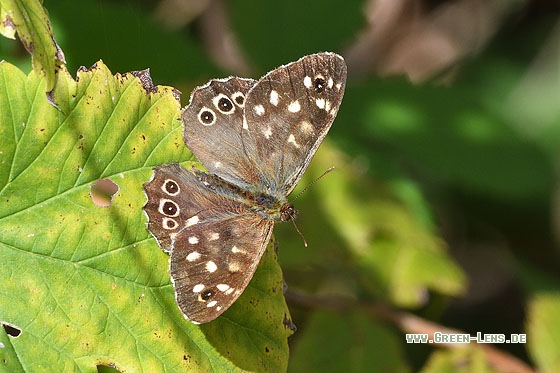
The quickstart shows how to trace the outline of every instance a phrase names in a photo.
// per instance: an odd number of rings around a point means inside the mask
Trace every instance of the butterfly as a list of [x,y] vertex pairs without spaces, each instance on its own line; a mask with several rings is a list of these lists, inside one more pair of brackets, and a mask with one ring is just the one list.
[[276,68],[258,80],[235,77],[213,80],[193,91],[188,105],[182,112],[183,133],[185,144],[208,172],[195,168],[187,169],[175,163],[155,167],[152,179],[143,186],[148,199],[143,209],[148,217],[148,229],[163,250],[170,253],[170,272],[178,306],[186,318],[198,324],[214,320],[232,305],[248,285],[269,242],[275,222],[293,220],[298,212],[287,198],[294,189],[331,126],[340,106],[345,88],[347,68],[343,58],[337,54],[325,52],[306,56],[295,62]]

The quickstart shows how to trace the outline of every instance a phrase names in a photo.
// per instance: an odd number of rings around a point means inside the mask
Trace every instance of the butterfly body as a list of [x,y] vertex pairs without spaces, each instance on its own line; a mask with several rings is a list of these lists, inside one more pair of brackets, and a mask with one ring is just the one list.
[[195,170],[195,175],[213,192],[221,194],[225,198],[227,198],[237,202],[247,210],[259,215],[261,218],[270,220],[275,222],[282,221],[287,221],[295,218],[297,212],[291,203],[290,204],[284,196],[273,196],[261,191],[251,188],[254,190],[245,190],[220,178],[218,176]]
[[341,57],[332,53],[318,53],[273,70],[258,81],[234,77],[214,80],[194,90],[189,103],[182,113],[185,143],[208,172],[192,168],[188,170],[175,163],[156,167],[152,179],[144,185],[148,201],[144,207],[148,220],[148,228],[162,249],[170,253],[170,272],[179,306],[186,318],[197,323],[209,322],[225,311],[239,296],[248,284],[267,246],[275,222],[293,220],[298,212],[287,198],[298,182],[333,121],[342,99],[346,77],[346,65]]

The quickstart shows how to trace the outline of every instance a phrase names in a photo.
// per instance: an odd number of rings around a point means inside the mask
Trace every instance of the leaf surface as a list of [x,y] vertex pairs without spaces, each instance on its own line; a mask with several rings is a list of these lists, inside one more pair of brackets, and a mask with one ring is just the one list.
[[[14,326],[22,332],[18,337],[1,337],[6,348],[0,349],[5,366],[20,366],[24,371],[59,370],[95,371],[97,365],[111,365],[129,371],[264,371],[281,371],[286,369],[288,355],[287,338],[292,332],[283,322],[290,317],[282,293],[282,274],[272,249],[268,250],[247,290],[230,310],[213,323],[197,326],[184,319],[176,304],[168,273],[168,257],[147,232],[142,207],[146,200],[141,186],[150,178],[154,166],[173,161],[184,162],[193,158],[183,142],[176,91],[169,87],[143,85],[133,74],[113,75],[101,61],[88,71],[80,70],[75,81],[65,70],[59,73],[54,97],[60,112],[48,103],[44,94],[45,80],[32,73],[28,76],[4,61],[0,66],[0,219],[0,322]],[[109,208],[95,206],[90,195],[90,186],[100,179],[109,179],[119,187]]]

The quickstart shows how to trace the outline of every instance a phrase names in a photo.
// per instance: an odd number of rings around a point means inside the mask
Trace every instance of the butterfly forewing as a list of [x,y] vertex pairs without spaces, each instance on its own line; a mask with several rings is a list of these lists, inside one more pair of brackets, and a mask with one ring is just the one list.
[[244,214],[225,218],[205,221],[187,228],[178,235],[171,255],[170,271],[176,293],[177,303],[187,318],[198,323],[205,323],[217,317],[234,303],[249,283],[264,252],[272,232],[273,222],[251,214]]
[[247,156],[245,152],[254,150],[245,150],[241,137],[241,132],[246,95],[249,89],[256,83],[253,79],[232,78],[213,80],[203,86],[196,88],[192,93],[189,105],[184,109],[182,116],[184,139],[187,146],[201,163],[212,173],[235,185],[248,187],[257,181],[254,160]]
[[265,182],[264,189],[267,193],[271,190],[286,195],[295,187],[332,124],[342,100],[346,78],[346,65],[341,57],[332,53],[320,53],[304,57],[298,61],[275,69],[259,80],[248,93],[245,105],[245,119],[242,137],[244,146],[256,149],[256,158]]

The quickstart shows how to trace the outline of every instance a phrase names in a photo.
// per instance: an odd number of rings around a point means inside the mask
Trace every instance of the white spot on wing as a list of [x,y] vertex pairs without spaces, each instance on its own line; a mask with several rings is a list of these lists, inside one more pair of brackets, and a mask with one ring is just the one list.
[[325,100],[321,98],[317,99],[316,98],[316,103],[317,107],[321,108],[319,109],[324,109],[325,107]]
[[300,105],[298,100],[291,102],[288,107],[288,111],[292,112],[293,113],[299,112],[301,108],[301,105]]
[[293,145],[298,148],[300,147],[299,143],[298,145],[293,134],[290,134],[288,138],[288,142],[293,144]]
[[214,232],[212,233],[211,233],[208,240],[210,241],[214,241],[219,239],[220,237],[219,233],[215,232]]
[[265,112],[264,106],[259,104],[259,105],[254,106],[253,109],[257,115],[262,116]]
[[211,273],[215,272],[217,269],[217,265],[212,261],[208,261],[206,264],[206,270]]
[[263,130],[263,134],[267,140],[268,139],[269,139],[272,134],[272,131],[270,126],[267,127],[267,128]]
[[212,301],[207,304],[207,306],[208,308],[213,307],[217,304],[217,301],[215,300]]
[[188,238],[188,242],[193,245],[197,244],[199,241],[199,240],[196,236],[192,236]]
[[200,293],[203,289],[204,291],[205,285],[201,284],[198,284],[193,287],[193,292],[196,293]]
[[328,88],[330,89],[332,88],[334,83],[332,78],[329,78],[328,81]]
[[304,86],[307,88],[311,88],[312,86],[312,82],[311,77],[307,76],[304,79]]
[[225,284],[219,284],[215,287],[219,288],[217,289],[223,292],[227,291],[230,287],[229,285]]
[[199,218],[198,215],[195,215],[190,218],[186,220],[185,225],[185,227],[189,227],[198,223],[199,222]]
[[187,261],[192,262],[199,259],[201,256],[201,254],[195,251],[194,251],[190,253],[186,256]]
[[172,243],[173,242],[174,242],[175,239],[178,234],[176,231],[175,233],[170,233],[169,235]]
[[279,102],[279,96],[277,92],[278,91],[272,90],[270,93],[270,103],[275,106],[277,106]]
[[312,132],[314,131],[314,127],[313,126],[310,122],[304,120],[300,123],[300,127],[301,131],[307,134]]
[[231,272],[236,272],[240,271],[240,266],[238,262],[233,261],[228,264],[228,270]]

